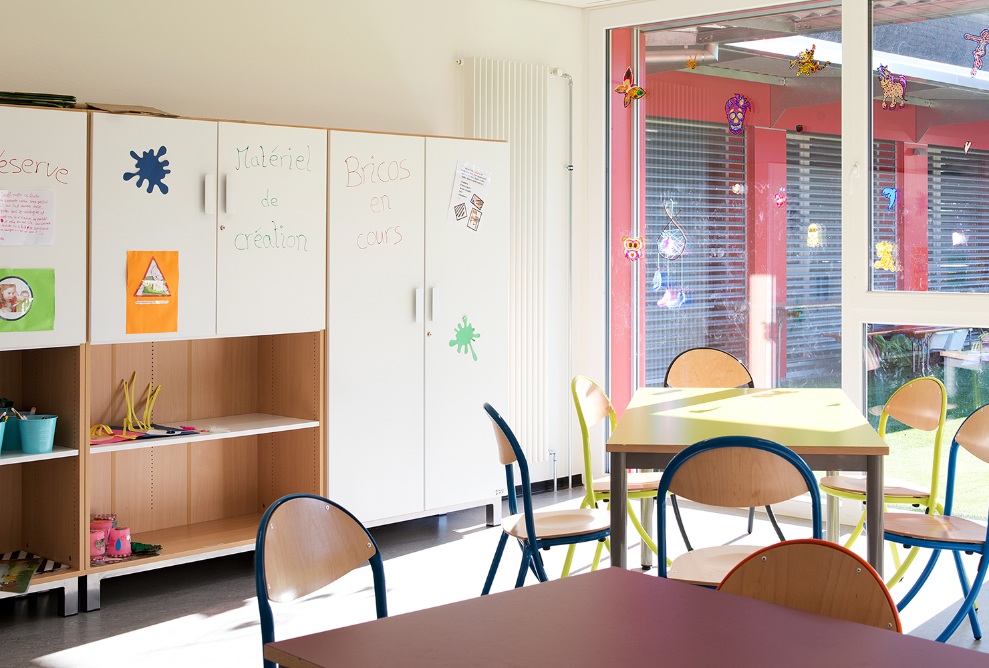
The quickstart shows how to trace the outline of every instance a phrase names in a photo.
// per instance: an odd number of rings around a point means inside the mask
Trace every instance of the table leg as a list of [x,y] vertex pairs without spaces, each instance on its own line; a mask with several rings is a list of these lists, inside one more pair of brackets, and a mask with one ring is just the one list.
[[866,503],[867,557],[869,562],[882,577],[883,575],[884,543],[883,528],[883,513],[884,509],[883,496],[883,455],[869,455],[867,459]]
[[611,562],[613,567],[626,568],[627,552],[626,528],[627,524],[627,472],[624,453],[616,452],[611,454],[610,494],[611,506]]
[[[838,543],[840,539],[840,498],[830,495],[826,495],[826,538],[828,541]],[[838,471],[826,471],[827,476],[837,475]]]

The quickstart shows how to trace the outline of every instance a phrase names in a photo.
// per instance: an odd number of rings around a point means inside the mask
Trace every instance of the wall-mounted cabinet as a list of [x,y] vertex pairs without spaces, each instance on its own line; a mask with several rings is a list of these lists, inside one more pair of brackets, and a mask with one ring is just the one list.
[[[325,328],[325,207],[326,131],[316,129],[98,113],[92,115],[91,270],[91,340],[95,343],[177,340],[196,338],[314,331]],[[128,283],[128,251],[175,252],[178,258],[178,268],[161,276],[172,298],[178,299],[175,331],[151,331],[127,313],[134,286]],[[156,308],[154,304],[131,308]]]
[[138,407],[146,398],[147,383],[163,387],[154,405],[153,421],[158,424],[206,429],[205,433],[89,446],[88,514],[113,513],[131,529],[133,541],[162,545],[161,555],[87,568],[85,609],[99,608],[99,581],[106,577],[197,559],[253,549],[258,522],[265,507],[284,494],[299,492],[319,493],[323,488],[324,454],[322,424],[324,336],[319,332],[282,335],[92,346],[89,378],[90,422],[119,425],[126,411],[122,382],[136,372]]
[[330,224],[328,377],[329,494],[369,524],[487,503],[501,495],[504,475],[493,455],[490,427],[482,403],[505,404],[508,392],[508,147],[505,143],[331,131],[329,164]]

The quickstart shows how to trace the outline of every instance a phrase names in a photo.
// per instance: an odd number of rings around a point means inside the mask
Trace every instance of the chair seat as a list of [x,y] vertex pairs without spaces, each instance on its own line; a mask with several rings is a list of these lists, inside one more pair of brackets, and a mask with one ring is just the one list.
[[982,543],[986,538],[986,525],[955,516],[933,515],[910,512],[886,513],[884,517],[884,530],[889,533],[905,537],[956,543]]
[[[662,472],[629,472],[627,475],[627,485],[629,493],[637,492],[654,491],[658,490],[659,483],[662,476]],[[610,476],[605,476],[593,480],[593,490],[595,494],[610,494]]]
[[[830,488],[842,492],[854,494],[860,494],[864,497],[866,493],[866,477],[856,476],[834,475],[821,478],[820,484],[822,488]],[[929,490],[920,487],[908,482],[887,478],[884,485],[884,497],[903,497],[916,498],[922,500],[929,496]]]
[[[566,510],[543,511],[534,513],[535,532],[540,540],[593,533],[608,529],[610,525],[610,512],[606,510],[588,509],[564,509]],[[501,523],[504,532],[516,538],[526,539],[526,532],[524,514],[520,513],[503,519]]]
[[758,545],[728,545],[700,548],[686,553],[673,560],[668,572],[668,577],[698,585],[717,586],[734,567],[746,558],[763,547]]

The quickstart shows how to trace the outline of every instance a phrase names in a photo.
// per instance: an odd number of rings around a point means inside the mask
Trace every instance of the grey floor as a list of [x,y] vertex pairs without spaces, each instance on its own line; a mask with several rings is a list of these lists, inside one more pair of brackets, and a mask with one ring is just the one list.
[[[102,582],[101,610],[65,618],[58,617],[56,595],[49,592],[0,601],[0,667],[80,668],[110,665],[147,666],[200,665],[223,666],[260,666],[260,641],[253,575],[253,553],[245,553],[187,565],[109,579]],[[500,529],[484,526],[484,509],[473,509],[371,529],[384,555],[391,615],[479,595]],[[373,597],[366,572],[356,571],[331,587],[329,593],[314,595],[292,609],[276,610],[280,638],[373,618]],[[942,559],[932,584],[903,614],[904,632],[931,639],[938,634],[958,604],[959,588],[949,559]],[[727,541],[750,538],[757,542],[772,542],[770,525],[761,518],[752,537],[744,536],[744,515],[718,515],[688,506],[684,510],[688,525],[699,534],[721,534],[718,540]],[[583,490],[538,494],[539,506],[575,507]],[[494,592],[513,587],[518,555],[507,549],[505,561],[495,582]],[[985,647],[974,639],[966,621],[952,637],[951,643],[989,653],[989,638]],[[558,549],[544,554],[551,577],[558,577],[565,551]],[[802,537],[807,531],[802,522],[782,522],[788,537]],[[593,549],[577,552],[575,571],[588,570]],[[629,567],[641,568],[639,545],[629,545]],[[909,582],[894,587],[894,599],[904,592]]]

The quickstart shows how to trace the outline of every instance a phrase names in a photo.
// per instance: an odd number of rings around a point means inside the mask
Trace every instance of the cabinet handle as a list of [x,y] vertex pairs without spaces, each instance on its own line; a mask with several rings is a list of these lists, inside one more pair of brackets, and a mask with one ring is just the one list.
[[206,214],[214,215],[216,212],[216,175],[209,173],[205,175],[204,188],[204,210]]
[[430,300],[429,319],[431,323],[435,320],[437,311],[437,289],[434,287],[430,289]]
[[232,193],[234,179],[232,179],[227,174],[224,178],[225,185],[224,192],[224,212],[227,214],[236,214],[235,197]]
[[415,291],[415,298],[414,315],[416,323],[422,323],[423,319],[423,289],[418,287]]

